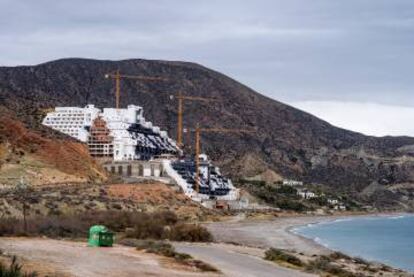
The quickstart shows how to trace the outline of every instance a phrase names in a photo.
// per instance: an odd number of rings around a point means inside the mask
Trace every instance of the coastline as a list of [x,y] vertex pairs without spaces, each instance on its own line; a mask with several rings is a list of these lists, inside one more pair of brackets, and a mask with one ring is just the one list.
[[403,213],[381,213],[359,214],[344,214],[317,216],[313,215],[284,215],[270,219],[246,218],[237,217],[227,221],[213,222],[203,223],[214,236],[217,242],[239,244],[253,247],[264,248],[272,247],[315,254],[323,254],[330,253],[334,251],[318,243],[311,239],[302,236],[293,232],[294,229],[311,224],[317,224],[334,221],[339,219],[343,219],[359,217],[388,216],[395,216]]
[[321,247],[329,251],[334,252],[339,250],[333,249],[316,241],[313,239],[300,234],[296,230],[300,228],[305,228],[311,225],[315,225],[327,223],[333,223],[340,220],[351,220],[357,218],[363,218],[386,217],[394,217],[401,216],[410,215],[410,213],[395,212],[397,213],[378,213],[356,214],[333,215],[321,216],[309,216],[315,219],[314,221],[310,220],[311,221],[304,220],[303,224],[298,224],[286,226],[285,231],[290,233],[296,236],[301,239],[307,240],[310,244],[314,244],[318,247]]
[[[310,225],[314,225],[328,223],[334,223],[339,220],[343,219],[347,220],[347,219],[351,220],[359,218],[376,218],[378,217],[394,219],[396,218],[408,216],[414,216],[414,213],[400,212],[402,213],[381,213],[361,215],[350,215],[335,217],[330,217],[325,220],[321,220],[311,223],[301,225],[291,226],[285,229],[286,231],[291,233],[299,238],[307,240],[312,244],[312,243],[324,248],[332,252],[339,252],[343,253],[343,250],[339,249],[332,248],[328,246],[321,243],[314,239],[301,234],[296,231],[297,229],[302,228],[306,228]],[[406,269],[397,267],[397,266],[388,263],[384,261],[378,260],[374,258],[362,257],[349,252],[345,254],[355,258],[361,258],[371,263],[384,264],[395,269],[404,271],[405,272],[414,273],[414,271],[409,271]]]
[[305,226],[309,224],[314,224],[331,221],[346,217],[339,215],[333,216],[283,216],[272,219],[243,219],[235,221],[217,222],[213,222],[204,224],[214,236],[217,242],[237,244],[265,249],[271,247],[302,252],[308,254],[327,254],[333,251],[323,246],[308,238],[295,234],[292,230],[301,226]]
[[[316,255],[329,255],[337,251],[321,244],[311,238],[305,237],[295,232],[295,229],[308,226],[310,224],[318,224],[332,222],[343,219],[349,219],[365,217],[367,218],[374,217],[391,217],[402,216],[411,214],[398,212],[400,213],[350,214],[319,216],[282,216],[271,219],[257,219],[251,218],[225,222],[215,222],[204,224],[213,234],[217,242],[222,243],[230,243],[243,246],[259,248],[265,250],[271,247],[288,251],[307,257],[312,257]],[[399,269],[392,265],[386,264],[394,271],[402,276],[412,276],[411,273]],[[369,261],[370,264],[384,264],[384,262],[378,261]],[[356,260],[356,256],[350,254],[351,258]]]

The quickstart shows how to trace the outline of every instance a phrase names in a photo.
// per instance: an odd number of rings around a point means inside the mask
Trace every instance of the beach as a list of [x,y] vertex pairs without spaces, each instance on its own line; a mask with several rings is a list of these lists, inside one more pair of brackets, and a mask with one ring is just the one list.
[[[223,243],[231,243],[239,246],[250,247],[265,250],[271,248],[282,249],[306,261],[310,261],[316,257],[330,257],[335,256],[337,252],[318,243],[311,239],[306,238],[296,233],[294,229],[307,225],[355,218],[396,216],[396,214],[364,214],[348,215],[320,216],[284,216],[266,220],[250,219],[245,219],[227,222],[217,222],[205,224],[206,226],[213,234],[218,242]],[[346,268],[348,271],[356,273],[363,271],[367,273],[371,271],[376,272],[373,276],[412,276],[412,273],[405,272],[396,268],[392,268],[390,264],[385,265],[381,262],[369,261],[343,255],[345,258],[336,259],[334,263],[342,268]]]
[[240,244],[253,247],[264,248],[272,247],[300,252],[308,254],[329,254],[331,250],[311,240],[298,235],[292,232],[293,228],[305,225],[337,220],[339,218],[344,218],[344,216],[293,216],[291,217],[280,217],[269,220],[244,220],[232,222],[216,222],[206,224],[206,227],[211,231],[218,242]]

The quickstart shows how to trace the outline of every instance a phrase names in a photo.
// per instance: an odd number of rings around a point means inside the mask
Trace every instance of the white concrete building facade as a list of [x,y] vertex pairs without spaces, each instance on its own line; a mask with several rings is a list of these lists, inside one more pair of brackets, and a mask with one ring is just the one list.
[[[130,105],[125,109],[105,108],[101,110],[92,105],[88,105],[84,108],[74,107],[56,107],[54,111],[47,114],[43,121],[44,125],[52,128],[75,138],[83,142],[88,143],[90,150],[92,156],[106,156],[111,155],[115,161],[119,161],[149,159],[162,154],[172,154],[178,151],[177,145],[174,140],[170,139],[165,131],[161,131],[160,128],[145,120],[142,107]],[[96,131],[91,133],[91,129]]]

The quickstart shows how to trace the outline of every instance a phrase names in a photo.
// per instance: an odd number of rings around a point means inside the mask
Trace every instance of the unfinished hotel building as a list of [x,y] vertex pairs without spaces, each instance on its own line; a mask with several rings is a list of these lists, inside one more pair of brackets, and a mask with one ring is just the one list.
[[142,107],[130,105],[125,109],[106,108],[102,110],[90,104],[83,108],[75,107],[56,107],[54,111],[47,114],[43,121],[44,125],[73,137],[87,144],[90,152],[91,156],[105,161],[103,164],[106,169],[114,173],[126,176],[155,177],[167,177],[173,179],[182,189],[184,193],[195,200],[199,200],[212,198],[219,199],[234,200],[238,194],[230,180],[222,176],[218,168],[213,166],[206,155],[200,155],[200,188],[199,193],[195,192],[195,159],[185,160],[173,158],[181,153],[175,141],[168,137],[167,133],[144,118]]

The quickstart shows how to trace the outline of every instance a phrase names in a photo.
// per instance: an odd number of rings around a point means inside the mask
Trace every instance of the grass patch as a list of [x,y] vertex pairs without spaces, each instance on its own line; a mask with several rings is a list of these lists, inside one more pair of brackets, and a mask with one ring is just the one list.
[[299,267],[303,267],[304,263],[298,258],[297,257],[282,250],[273,248],[271,248],[265,252],[265,259],[270,261],[277,262],[282,262],[290,264]]
[[127,246],[134,247],[138,250],[143,250],[148,253],[152,253],[163,256],[167,257],[172,258],[177,262],[181,264],[197,268],[199,270],[205,272],[220,272],[216,268],[202,261],[194,259],[192,256],[185,253],[176,252],[174,247],[169,243],[162,241],[146,240],[128,239],[124,239],[119,243]]

